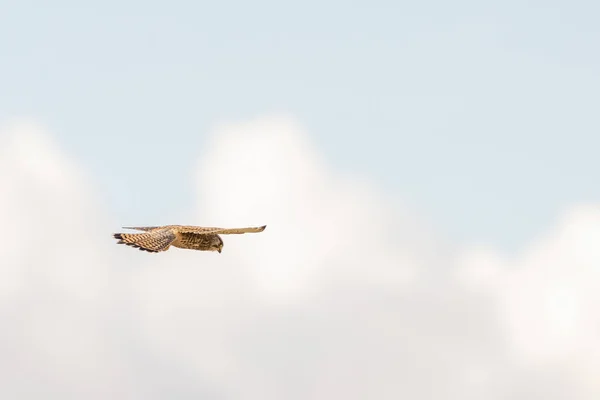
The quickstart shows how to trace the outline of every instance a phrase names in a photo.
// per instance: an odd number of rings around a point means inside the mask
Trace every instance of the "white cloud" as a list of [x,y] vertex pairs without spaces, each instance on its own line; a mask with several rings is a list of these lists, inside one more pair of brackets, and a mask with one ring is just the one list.
[[[600,208],[592,205],[581,205],[565,213],[553,230],[533,243],[522,256],[513,261],[498,261],[498,257],[488,254],[486,261],[497,260],[492,268],[495,281],[491,292],[495,296],[508,337],[523,362],[529,365],[538,366],[545,364],[563,368],[565,373],[580,381],[596,394],[600,394],[600,385],[596,384],[600,365],[600,343],[597,336],[600,331],[600,318],[598,314],[600,299]],[[472,268],[467,276],[474,277],[476,268]]]
[[[300,291],[308,290],[328,275],[365,281],[401,283],[414,272],[415,262],[402,263],[395,252],[408,243],[389,244],[395,235],[389,221],[405,223],[394,216],[382,196],[362,182],[334,174],[311,146],[302,128],[288,118],[269,118],[221,127],[217,130],[208,152],[199,163],[197,180],[202,206],[197,220],[231,225],[268,223],[268,229],[259,237],[228,237],[225,246],[228,256],[254,261],[243,263],[253,270],[249,274],[265,292],[274,295],[290,296]],[[364,267],[367,263],[377,265],[365,274]],[[403,250],[402,255],[409,257],[409,252]],[[344,270],[340,275],[339,266]]]
[[47,133],[32,124],[18,124],[0,132],[0,219],[3,223],[0,252],[0,327],[0,373],[10,379],[0,390],[2,398],[113,398],[318,399],[341,398],[481,399],[582,398],[600,394],[600,388],[593,385],[597,363],[597,294],[599,216],[594,209],[580,209],[566,216],[555,232],[537,242],[518,260],[509,262],[489,248],[469,249],[458,259],[418,218],[365,180],[339,174],[320,157],[301,126],[286,117],[260,119],[217,128],[191,179],[198,191],[198,208],[187,213],[191,223],[232,226],[268,224],[264,233],[226,236],[223,254],[173,250],[163,254],[148,254],[115,244],[109,235],[118,225],[95,200],[93,190],[80,170],[54,146]]
[[118,312],[115,286],[111,288],[113,273],[107,255],[110,249],[101,232],[109,228],[95,207],[77,170],[56,148],[43,130],[33,124],[17,124],[6,129],[0,136],[3,145],[0,151],[0,218],[2,222],[0,256],[0,355],[0,374],[4,377],[0,392],[4,398],[58,397],[66,393],[94,398],[104,397],[111,385],[118,388],[121,361],[118,350],[108,338],[114,327],[111,320]]

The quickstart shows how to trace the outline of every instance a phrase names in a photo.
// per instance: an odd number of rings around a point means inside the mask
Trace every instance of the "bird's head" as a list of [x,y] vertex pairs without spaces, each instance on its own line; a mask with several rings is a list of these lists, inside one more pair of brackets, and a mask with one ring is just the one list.
[[210,250],[216,251],[219,253],[221,253],[223,246],[223,242],[221,238],[217,235],[216,234],[213,240],[212,240],[210,248],[212,249]]

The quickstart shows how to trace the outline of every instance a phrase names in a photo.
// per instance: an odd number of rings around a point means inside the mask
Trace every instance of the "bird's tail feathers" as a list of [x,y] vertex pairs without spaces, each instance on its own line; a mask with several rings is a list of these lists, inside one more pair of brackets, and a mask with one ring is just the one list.
[[168,250],[168,249],[175,238],[171,232],[165,231],[156,231],[158,232],[136,233],[131,234],[125,233],[117,233],[113,234],[113,238],[118,239],[118,244],[124,244],[136,248],[140,250],[154,253]]

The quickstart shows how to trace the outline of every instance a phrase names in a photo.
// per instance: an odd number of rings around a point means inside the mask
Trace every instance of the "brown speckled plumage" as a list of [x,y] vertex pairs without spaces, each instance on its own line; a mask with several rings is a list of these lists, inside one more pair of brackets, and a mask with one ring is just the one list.
[[132,229],[142,231],[145,233],[117,233],[112,236],[119,240],[117,244],[125,244],[149,252],[159,252],[166,251],[172,246],[184,249],[190,249],[204,251],[216,251],[221,252],[223,246],[223,242],[219,234],[237,234],[261,232],[266,228],[266,225],[258,227],[232,228],[202,227],[197,226],[175,225],[167,225],[165,226],[143,227],[124,227],[124,229]]

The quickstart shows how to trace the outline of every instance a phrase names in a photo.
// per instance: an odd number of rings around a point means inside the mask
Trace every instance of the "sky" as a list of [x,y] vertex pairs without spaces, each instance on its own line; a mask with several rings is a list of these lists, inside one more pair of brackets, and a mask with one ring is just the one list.
[[[333,398],[492,399],[591,399],[600,396],[597,375],[600,369],[598,277],[600,262],[599,116],[600,88],[598,6],[595,2],[457,2],[385,3],[305,2],[295,5],[267,1],[222,3],[109,1],[94,5],[71,2],[7,1],[0,6],[0,241],[0,344],[0,373],[9,378],[0,388],[3,398],[90,398],[329,399]],[[110,235],[122,227],[174,223],[214,226],[268,225],[263,233],[226,237],[222,254],[177,250],[154,255],[117,245]]]
[[[66,149],[91,171],[105,200],[120,219],[130,223],[161,219],[166,210],[192,206],[189,171],[216,124],[287,112],[299,120],[336,170],[365,175],[392,194],[402,197],[457,242],[487,240],[516,253],[526,241],[550,227],[558,212],[574,202],[599,199],[597,158],[600,92],[598,43],[599,31],[595,17],[600,7],[594,2],[469,2],[363,2],[351,7],[344,2],[306,2],[292,6],[270,1],[202,3],[192,2],[144,2],[130,1],[101,3],[18,1],[3,2],[0,18],[1,78],[0,119],[31,118],[45,125]],[[143,162],[148,174],[126,172]],[[171,169],[151,161],[168,157]],[[156,190],[155,181],[161,180],[163,191]]]

